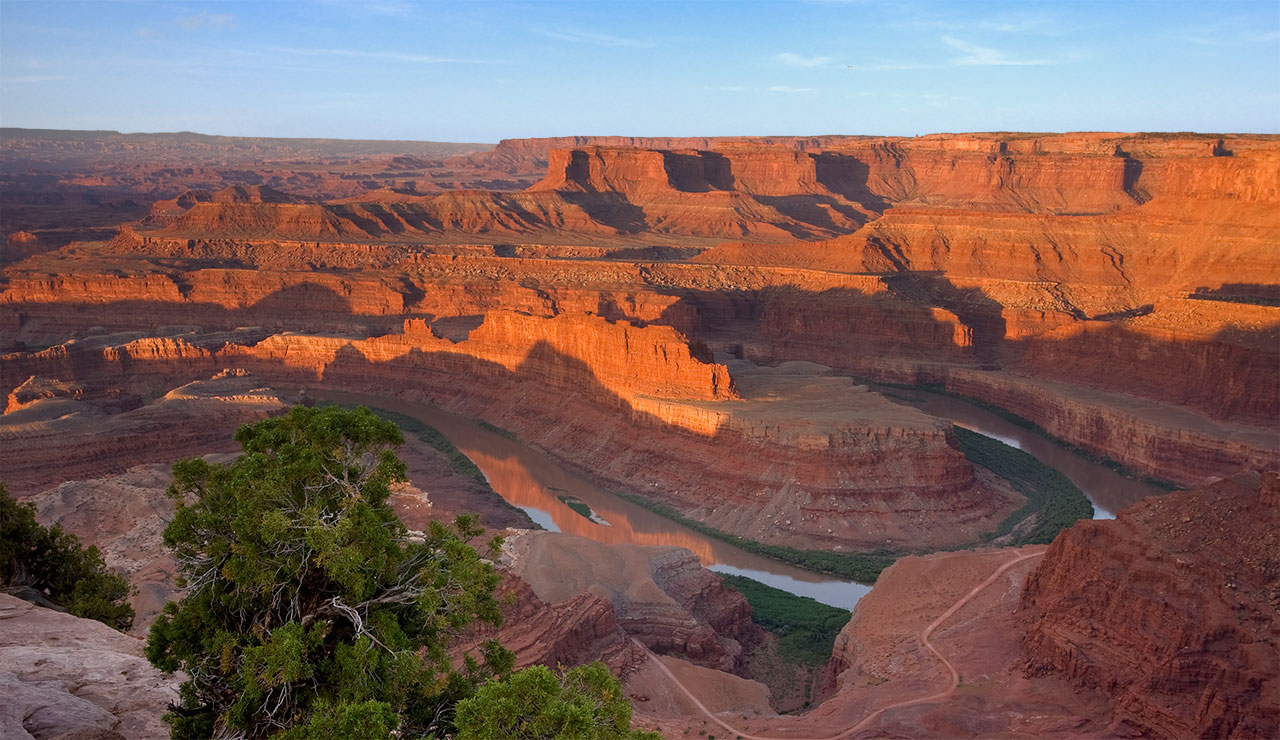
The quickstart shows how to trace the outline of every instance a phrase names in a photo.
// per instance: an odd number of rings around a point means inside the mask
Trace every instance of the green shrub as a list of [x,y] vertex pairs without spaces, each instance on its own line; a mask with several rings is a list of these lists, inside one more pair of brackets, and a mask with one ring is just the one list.
[[474,696],[459,702],[457,709],[457,740],[660,740],[660,735],[631,729],[632,708],[619,683],[601,662],[567,670],[558,676],[546,666],[536,665],[514,673],[504,679],[491,681],[480,687]]
[[84,548],[76,537],[57,526],[43,527],[36,521],[34,505],[16,502],[0,484],[0,584],[5,588],[30,587],[76,616],[98,620],[116,629],[127,630],[132,624],[134,612],[127,600],[133,590],[123,576],[107,568],[98,549],[93,546]]

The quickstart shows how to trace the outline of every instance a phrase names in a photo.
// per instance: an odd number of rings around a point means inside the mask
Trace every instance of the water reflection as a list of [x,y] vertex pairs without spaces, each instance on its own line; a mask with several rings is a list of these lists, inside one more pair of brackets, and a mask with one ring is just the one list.
[[[543,454],[465,419],[424,404],[361,394],[321,391],[310,391],[315,399],[377,407],[410,416],[436,428],[480,468],[497,494],[527,512],[532,519],[547,529],[581,536],[608,544],[627,543],[684,547],[694,553],[706,567],[719,572],[743,575],[801,596],[807,596],[825,604],[850,609],[870,589],[869,585],[846,581],[800,569],[740,549],[701,534],[614,495],[563,468]],[[609,524],[595,523],[574,510],[560,498],[578,499]]]
[[1127,478],[1066,449],[1037,432],[1023,428],[991,412],[950,396],[922,391],[878,387],[872,384],[872,388],[899,402],[913,406],[935,416],[953,421],[956,425],[998,440],[1028,453],[1050,467],[1057,469],[1079,487],[1094,504],[1095,519],[1111,519],[1119,511],[1148,496],[1162,494],[1164,491],[1137,480]]

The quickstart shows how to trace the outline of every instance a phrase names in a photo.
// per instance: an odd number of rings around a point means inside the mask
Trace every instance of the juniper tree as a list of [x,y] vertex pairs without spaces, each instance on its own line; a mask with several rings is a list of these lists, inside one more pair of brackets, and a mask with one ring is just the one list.
[[423,737],[452,733],[452,708],[485,677],[510,670],[512,659],[497,643],[487,643],[481,658],[454,669],[446,650],[448,638],[477,619],[497,625],[502,615],[492,594],[499,577],[468,543],[482,533],[472,518],[460,517],[452,527],[433,522],[420,541],[411,539],[387,502],[391,483],[405,479],[405,467],[393,451],[404,440],[396,426],[363,409],[294,407],[287,415],[242,427],[236,435],[244,453],[225,467],[196,459],[176,463],[169,494],[179,502],[163,539],[178,561],[185,596],[169,604],[150,631],[146,657],[160,669],[187,673],[180,700],[168,716],[174,738],[221,737],[350,738]]

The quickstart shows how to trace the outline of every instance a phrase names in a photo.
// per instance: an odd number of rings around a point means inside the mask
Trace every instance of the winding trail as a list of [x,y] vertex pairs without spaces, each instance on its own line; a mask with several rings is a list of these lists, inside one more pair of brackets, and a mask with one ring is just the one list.
[[951,697],[959,685],[959,674],[953,665],[934,647],[929,637],[940,625],[1011,568],[1029,559],[1042,556],[1045,551],[1041,551],[1018,556],[1002,564],[985,579],[954,603],[938,617],[918,633],[919,642],[945,665],[950,673],[949,685],[944,690],[927,696],[888,704],[873,711],[856,724],[836,734],[820,738],[785,736],[760,736],[747,733],[728,724],[707,708],[674,674],[658,657],[642,645],[636,642],[670,680],[704,714],[723,729],[744,740],[842,740],[865,728],[871,722],[887,711],[902,707],[934,702]]

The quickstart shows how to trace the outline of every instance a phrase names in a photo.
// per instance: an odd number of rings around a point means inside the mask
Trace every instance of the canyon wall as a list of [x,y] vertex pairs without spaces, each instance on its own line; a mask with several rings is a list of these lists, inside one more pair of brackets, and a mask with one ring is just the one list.
[[1186,486],[1202,485],[1214,479],[1233,475],[1243,469],[1280,469],[1280,436],[1266,426],[1242,426],[1227,424],[1182,407],[1155,404],[1125,395],[1103,393],[1053,381],[1033,379],[1008,374],[952,369],[945,374],[947,391],[989,402],[1029,420],[1052,435],[1135,470]]
[[1275,737],[1280,730],[1280,594],[1280,476],[1269,474],[1260,481],[1256,476],[1146,500],[1124,511],[1113,521],[1080,522],[1053,542],[1040,566],[1028,579],[1022,598],[1026,631],[1026,669],[1034,675],[1057,674],[1081,689],[1105,694],[1115,702],[1114,732],[1170,737]]
[[[175,194],[106,243],[80,244],[6,266],[0,288],[0,345],[14,349],[0,372],[11,389],[35,373],[86,381],[97,366],[118,382],[144,383],[149,372],[212,372],[230,364],[336,386],[344,383],[421,396],[517,429],[548,450],[585,450],[580,468],[730,530],[770,534],[777,523],[832,542],[910,541],[882,512],[905,508],[922,512],[913,532],[940,511],[978,528],[1009,500],[974,494],[972,470],[953,453],[944,424],[922,420],[874,421],[880,407],[842,387],[830,391],[851,420],[805,426],[794,406],[782,416],[763,399],[816,390],[816,382],[785,380],[747,399],[727,372],[705,369],[712,355],[775,364],[804,359],[859,376],[900,383],[949,383],[951,390],[1009,407],[1063,439],[1141,470],[1189,485],[1277,461],[1273,420],[1280,412],[1280,320],[1272,284],[1280,263],[1280,148],[1275,137],[1101,134],[982,134],[892,138],[869,137],[646,139],[576,137],[505,142],[487,153],[449,160],[459,177],[538,171],[543,179],[522,193],[460,188],[427,192],[378,177],[347,198],[297,192],[265,180]],[[330,163],[347,182],[434,164],[404,153],[367,165]],[[806,482],[763,519],[754,515],[763,494],[789,490],[788,477]],[[689,339],[636,351],[657,324]],[[110,359],[89,359],[102,331],[136,331],[135,339],[105,341]],[[406,389],[408,376],[464,377],[451,388],[429,381]],[[822,523],[857,511],[846,532]],[[536,328],[504,309],[547,320]]]
[[31,374],[51,375],[103,387],[164,388],[176,378],[236,366],[276,382],[375,392],[428,400],[454,411],[495,422],[608,485],[639,492],[722,529],[778,544],[869,547],[967,541],[989,528],[1014,505],[1016,496],[977,485],[972,468],[951,444],[948,425],[851,386],[847,379],[770,375],[753,380],[753,397],[741,398],[728,371],[666,326],[638,327],[597,317],[558,316],[550,319],[495,312],[459,343],[437,336],[424,322],[406,321],[405,332],[368,339],[247,332],[150,338],[131,335],[91,337],[38,352],[6,356],[0,376],[14,386]]
[[[24,382],[10,394],[10,409],[0,417],[0,463],[4,482],[14,496],[25,497],[65,479],[120,472],[141,462],[166,462],[207,452],[234,450],[233,433],[242,425],[284,412],[286,404],[258,378],[242,372],[203,371],[198,361],[169,366],[167,381],[131,387],[115,378],[99,377],[94,369],[88,368],[86,383],[38,383],[39,377]],[[128,374],[131,362],[155,362],[139,355],[110,354],[118,372]],[[175,356],[173,343],[157,356],[162,361]],[[164,391],[176,382],[201,375],[205,378]],[[51,363],[48,370],[65,372],[73,364]],[[155,392],[164,394],[147,404],[142,396]],[[62,375],[74,381],[78,372]],[[42,385],[36,392],[23,392]],[[93,398],[76,398],[83,393]]]
[[619,626],[654,652],[685,657],[695,663],[727,672],[742,672],[748,647],[763,639],[762,631],[751,621],[751,609],[742,595],[723,586],[718,576],[702,568],[695,554],[680,548],[638,546],[630,544],[607,545],[581,537],[547,532],[526,532],[505,546],[503,563],[548,603],[557,604],[588,591],[612,604]]

